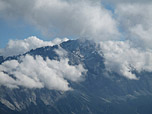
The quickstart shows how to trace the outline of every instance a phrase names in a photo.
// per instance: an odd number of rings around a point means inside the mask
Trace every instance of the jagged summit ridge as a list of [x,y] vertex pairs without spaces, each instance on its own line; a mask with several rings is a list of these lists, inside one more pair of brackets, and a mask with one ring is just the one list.
[[[98,114],[103,113],[113,114],[121,112],[125,114],[131,113],[131,114],[135,113],[137,109],[142,114],[147,111],[147,114],[151,114],[151,109],[152,108],[148,107],[152,105],[151,99],[152,97],[152,86],[151,84],[152,80],[151,73],[145,72],[140,73],[136,73],[140,78],[140,80],[130,80],[114,72],[110,72],[106,70],[104,62],[104,57],[98,51],[96,44],[92,42],[88,41],[70,40],[59,45],[61,46],[56,45],[52,47],[48,46],[35,49],[28,52],[24,55],[28,54],[34,56],[40,55],[44,58],[48,57],[49,59],[54,60],[60,61],[60,57],[56,54],[54,50],[60,47],[67,51],[67,55],[66,56],[69,60],[69,65],[77,65],[81,63],[87,71],[84,80],[79,82],[75,82],[68,80],[70,86],[74,90],[65,92],[54,90],[50,90],[46,88],[38,89],[30,89],[22,87],[18,89],[10,89],[1,85],[0,90],[0,112],[8,114],[13,113],[25,114],[29,113],[48,114],[46,113],[65,114],[75,113],[84,114],[92,114],[90,113]],[[12,59],[18,59],[19,55],[15,57],[10,57],[3,61],[6,61]],[[142,104],[142,108],[138,109],[140,108]]]

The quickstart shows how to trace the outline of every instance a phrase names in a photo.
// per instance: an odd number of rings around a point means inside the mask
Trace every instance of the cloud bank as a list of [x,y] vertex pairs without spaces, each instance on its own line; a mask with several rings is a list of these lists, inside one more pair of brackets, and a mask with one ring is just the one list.
[[142,3],[143,4],[152,3],[152,1],[150,0],[124,0],[126,1],[122,0],[101,0],[99,1],[105,2],[109,4],[110,3],[111,4],[112,3],[114,5],[122,3],[132,3],[130,4],[135,3]]
[[115,12],[118,16],[117,15],[117,19],[119,22],[122,30],[126,35],[126,39],[131,41],[134,45],[139,47],[142,48],[148,48],[152,49],[152,45],[151,44],[152,40],[151,36],[152,30],[152,11],[152,3],[146,4],[139,3],[133,4],[128,3],[126,4],[118,4],[115,10]]
[[101,48],[104,54],[105,58],[105,63],[108,70],[116,72],[123,76],[124,76],[130,79],[138,79],[135,74],[131,72],[135,70],[138,72],[145,71],[152,72],[152,44],[151,46],[152,39],[151,35],[152,31],[152,3],[150,0],[140,1],[141,0],[137,1],[136,0],[130,1],[128,0],[124,2],[120,0],[115,0],[116,2],[113,1],[115,7],[114,10],[114,15],[116,15],[116,21],[119,22],[119,26],[121,30],[122,38],[122,40],[115,40],[117,41],[110,40],[106,42],[101,41]]
[[105,62],[106,68],[110,71],[114,71],[118,73],[123,76],[127,77],[129,79],[138,79],[135,74],[132,73],[134,70],[140,73],[141,71],[145,71],[152,72],[152,50],[150,50],[144,51],[138,48],[134,48],[130,42],[128,41],[108,41],[104,42],[100,42],[100,44],[103,54],[104,52]]
[[60,61],[55,60],[51,60],[47,58],[45,60],[40,56],[36,56],[34,59],[34,57],[30,55],[25,55],[27,56],[22,57],[21,56],[19,61],[15,60],[6,61],[0,65],[0,85],[2,85],[6,86],[10,88],[17,88],[21,86],[23,87],[30,88],[41,88],[45,87],[51,90],[56,90],[65,91],[73,89],[69,86],[68,80],[75,82],[82,81],[83,77],[84,79],[83,75],[86,71],[81,64],[73,66],[68,64],[68,58],[63,58],[61,57]]
[[28,39],[20,40],[10,40],[5,48],[1,49],[0,50],[0,55],[5,57],[12,56],[20,54],[23,54],[31,50],[32,49],[34,49],[45,46],[51,46],[59,44],[65,41],[69,41],[68,40],[67,38],[61,39],[57,38],[52,41],[45,41],[41,40],[35,36],[31,36],[31,37],[26,38]]
[[[31,1],[23,0],[0,0],[0,18],[7,19],[21,19],[33,25],[37,28],[41,30],[44,34],[49,35],[61,37],[84,37],[88,39],[92,39],[97,42],[101,44],[101,48],[104,54],[105,58],[105,63],[108,70],[116,72],[130,79],[138,79],[132,72],[134,70],[140,71],[145,70],[151,72],[152,67],[151,66],[152,56],[151,58],[152,46],[151,44],[152,40],[151,36],[152,30],[152,4],[151,0],[117,0],[96,0],[92,2],[91,0],[29,0]],[[8,48],[11,42],[5,50],[0,52],[7,56],[10,55],[7,53],[17,53]],[[21,50],[26,51],[26,47],[21,47]],[[106,3],[106,5],[102,5],[101,3]],[[22,51],[16,52],[21,53]]]
[[119,32],[117,29],[117,24],[114,18],[112,18],[112,13],[100,5],[100,3],[96,2],[92,2],[89,0],[77,0],[79,1],[73,0],[29,0],[31,1],[23,0],[13,0],[15,1],[9,0],[0,0],[0,6],[4,6],[0,8],[0,17],[3,18],[8,19],[12,18],[23,19],[28,22],[34,25],[38,28],[45,34],[51,36],[62,37],[66,37],[70,36],[75,37],[87,37],[97,39],[107,40],[108,39],[116,39],[119,34]]

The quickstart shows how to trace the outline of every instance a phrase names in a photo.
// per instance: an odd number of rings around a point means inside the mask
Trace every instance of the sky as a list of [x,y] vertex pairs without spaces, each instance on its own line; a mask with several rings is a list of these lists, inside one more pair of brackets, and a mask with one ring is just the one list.
[[[75,39],[81,37],[86,36],[87,33],[82,34],[80,32],[84,31],[79,28],[82,26],[76,26],[82,23],[84,24],[84,29],[86,29],[85,20],[85,18],[88,19],[92,17],[87,16],[86,12],[91,12],[89,13],[93,16],[98,16],[99,12],[98,10],[96,15],[96,9],[92,6],[88,4],[96,4],[97,2],[101,5],[101,1],[95,0],[94,3],[86,0],[86,1],[79,0],[77,1],[73,0],[71,3],[67,1],[62,0],[44,0],[44,3],[41,3],[41,0],[37,0],[39,1],[37,2],[33,0],[31,2],[23,0],[22,1],[16,0],[13,3],[9,0],[1,0],[0,3],[1,8],[0,11],[1,16],[0,17],[0,48],[4,48],[9,40],[12,39],[24,39],[30,36],[36,36],[41,39],[46,40],[51,40],[55,38],[56,37],[60,37],[62,38],[67,37],[71,39]],[[35,7],[39,4],[41,5],[40,7],[44,6],[44,8],[38,8],[35,12],[28,15],[29,11],[27,9],[31,10],[32,13],[33,7]],[[110,5],[105,4],[106,8],[112,11],[113,10]],[[85,12],[77,11],[80,6],[83,11]],[[63,9],[68,13],[63,14],[64,12],[65,11],[61,12],[59,11]],[[77,19],[77,18],[82,15],[82,19]],[[50,5],[46,5],[48,1],[49,3],[50,1]],[[47,19],[42,19],[41,16],[42,16]],[[61,15],[61,19],[59,19],[59,15]],[[89,6],[88,11],[86,11],[88,6]],[[63,30],[63,29],[68,28],[67,30]],[[58,15],[54,14],[58,12]],[[54,15],[54,18],[50,17]],[[62,23],[59,26],[58,23]],[[76,14],[71,14],[74,12]],[[39,19],[34,19],[36,18],[41,18]],[[65,5],[66,3],[67,2],[67,6]],[[82,7],[86,7],[86,8],[82,8]],[[48,11],[44,10],[48,9]],[[39,10],[41,11],[39,14]],[[43,12],[45,15],[43,16]],[[35,17],[32,15],[36,15]],[[88,5],[84,4],[87,3]],[[72,6],[69,5],[72,4]],[[83,4],[82,6],[80,5]],[[47,32],[45,31],[48,30]]]
[[1,29],[0,34],[0,48],[4,48],[9,40],[12,39],[24,39],[30,36],[39,36],[41,38],[45,37],[43,36],[42,36],[41,32],[32,26],[24,22],[18,22],[20,21],[14,22],[10,22],[3,19],[0,19],[0,31]]
[[[107,70],[115,72],[129,79],[134,80],[139,80],[140,78],[135,75],[132,71],[136,70],[138,72],[147,71],[152,72],[152,4],[152,0],[82,0],[12,0],[0,0],[0,55],[6,57],[15,55],[22,54],[32,49],[40,47],[49,45],[50,46],[55,45],[68,40],[69,39],[79,39],[83,38],[88,39],[94,41],[98,45],[100,45],[101,51],[104,55],[105,59],[105,65]],[[67,65],[68,58],[62,58],[61,63],[56,61],[55,62],[50,60],[44,62],[39,56],[35,59],[28,55],[22,58],[23,63],[19,63],[16,61],[9,61],[0,65],[0,72],[3,77],[7,77],[8,81],[3,79],[0,84],[8,84],[5,86],[13,87],[17,87],[27,80],[21,80],[18,82],[12,79],[7,75],[2,72],[7,71],[11,73],[16,74],[17,79],[18,77],[19,73],[24,75],[29,81],[29,77],[31,86],[29,87],[38,87],[36,88],[48,87],[49,89],[66,90],[72,89],[68,86],[68,82],[64,78],[69,78],[60,73],[61,74],[56,74],[56,71],[60,69],[62,65],[68,66],[65,70],[60,72],[65,73],[71,69],[75,72],[79,74],[76,79],[78,80],[86,70],[81,66],[70,66]],[[30,78],[28,72],[23,74],[22,68],[25,64],[24,60],[30,63],[30,61],[34,62],[38,67],[42,62],[46,68],[46,72],[51,70],[53,75],[62,82],[65,88],[62,88],[62,83],[60,87],[58,87],[55,82],[54,85],[48,85],[46,81],[49,77],[46,73],[46,77],[42,77],[43,72],[39,72],[35,71],[38,75],[33,74]],[[14,63],[16,63],[15,72],[9,66]],[[71,80],[75,79],[75,74],[71,74]],[[41,63],[36,63],[39,59]],[[23,86],[28,86],[23,83],[22,87]],[[52,67],[54,64],[57,68]],[[31,69],[35,69],[33,66]]]
[[[151,17],[152,19],[151,12],[151,0],[128,0],[124,1],[120,0],[64,0],[33,0],[29,1],[23,0],[22,1],[18,0],[10,1],[12,0],[0,0],[0,33],[0,47],[4,48],[10,39],[23,39],[27,38],[31,36],[35,36],[43,40],[51,40],[57,37],[60,38],[64,38],[66,37],[70,39],[74,39],[82,37],[86,37],[92,39],[96,41],[115,40],[131,40],[137,43],[141,43],[141,41],[137,41],[137,36],[142,37],[145,33],[146,39],[144,42],[146,46],[150,40],[151,41],[150,35],[151,29]],[[138,28],[141,32],[140,34],[136,32]]]

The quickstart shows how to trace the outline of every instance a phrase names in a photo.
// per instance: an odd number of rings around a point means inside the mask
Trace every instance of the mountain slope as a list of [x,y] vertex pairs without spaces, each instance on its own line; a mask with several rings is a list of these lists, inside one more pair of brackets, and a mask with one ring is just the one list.
[[[90,41],[71,40],[67,42],[63,42],[60,46],[67,51],[67,55],[69,59],[69,64],[74,65],[81,63],[87,71],[85,76],[85,80],[80,82],[75,82],[69,81],[70,85],[73,89],[72,91],[63,92],[54,90],[48,90],[47,88],[37,89],[29,89],[22,87],[18,89],[10,89],[1,85],[0,89],[0,113],[9,114],[29,114],[27,113],[33,114],[37,113],[38,114],[73,114],[123,114],[133,114],[137,113],[144,114],[151,114],[152,112],[151,105],[152,107],[152,74],[144,71],[140,73],[135,72],[140,79],[138,80],[130,80],[114,72],[108,72],[105,67],[104,62],[104,55],[99,54],[97,45]],[[54,50],[59,48],[59,46],[55,45],[57,46],[49,47],[50,46],[35,49],[23,55],[29,54],[33,56],[40,55],[45,59],[47,57],[52,60],[52,59],[59,60],[60,58],[55,52]],[[5,59],[1,59],[1,62],[9,60],[18,59],[19,56],[9,57]]]

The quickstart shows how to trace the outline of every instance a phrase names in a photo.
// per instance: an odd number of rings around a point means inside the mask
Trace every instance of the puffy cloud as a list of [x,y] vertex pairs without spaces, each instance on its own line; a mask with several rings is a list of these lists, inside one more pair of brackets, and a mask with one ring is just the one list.
[[135,74],[132,73],[132,71],[136,70],[138,72],[145,71],[152,72],[152,62],[151,64],[152,58],[152,50],[150,50],[144,51],[138,48],[134,48],[130,42],[128,41],[108,41],[106,42],[101,42],[100,45],[103,52],[104,53],[105,61],[106,68],[110,71],[113,71],[119,73],[119,74],[124,76],[130,79],[138,79]]
[[[152,46],[151,44],[152,40],[151,36],[152,30],[152,4],[150,0],[128,0],[124,1],[120,0],[103,0],[101,1],[109,4],[105,7],[111,7],[111,2],[113,6],[114,4],[113,11],[106,10],[100,3],[100,0],[94,0],[97,2],[93,2],[90,0],[42,0],[33,0],[29,1],[25,0],[12,0],[14,1],[8,0],[0,0],[0,14],[0,18],[18,18],[24,19],[39,28],[43,33],[61,36],[73,36],[88,37],[97,41],[101,41],[101,47],[103,51],[106,61],[105,63],[108,69],[118,72],[118,73],[127,77],[130,79],[138,79],[131,71],[135,69],[140,72],[141,70],[151,71],[151,56]],[[60,56],[64,56],[61,50],[56,51]],[[13,50],[7,52],[12,54]],[[118,33],[120,29],[121,33]],[[3,53],[6,52],[8,51],[3,51]]]
[[148,3],[152,3],[152,1],[150,0],[124,0],[126,1],[122,0],[101,0],[101,1],[109,4],[112,3],[113,5],[123,3],[143,3],[141,4],[145,3],[144,4]]
[[[121,33],[123,37],[123,40],[119,41],[112,41],[102,42],[100,43],[105,57],[105,64],[108,70],[117,72],[118,73],[130,79],[138,79],[135,74],[131,72],[135,70],[139,72],[140,72],[144,70],[150,72],[152,72],[152,63],[151,65],[152,57],[152,46],[151,44],[152,40],[151,36],[152,30],[152,2],[148,0],[142,1],[141,0],[137,1],[136,0],[130,1],[131,0],[123,1],[119,0],[115,0],[113,1],[114,5],[115,5],[114,10],[114,15],[116,15],[116,19],[122,32]],[[112,3],[112,1],[110,0],[109,1]]]
[[127,40],[129,40],[137,46],[146,49],[144,48],[148,48],[152,49],[152,45],[151,44],[152,40],[151,36],[152,30],[152,11],[152,3],[147,4],[143,4],[136,2],[138,3],[129,4],[131,3],[124,4],[122,3],[117,5],[115,12],[117,16],[117,20],[119,21],[122,31],[124,31],[125,36]]
[[73,81],[75,82],[80,81],[83,79],[83,73],[87,72],[86,71],[81,64],[73,66],[68,64],[68,58],[63,58],[61,57],[60,61],[55,60],[51,60],[47,58],[45,60],[40,56],[36,56],[35,58],[30,55],[26,55],[25,57],[21,57],[19,61],[15,60],[6,61],[0,65],[0,85],[3,85],[12,88],[17,88],[20,86],[22,86],[28,88],[41,88],[45,87],[52,90],[58,90],[65,91],[73,89],[69,86],[68,80]]
[[30,49],[34,49],[45,46],[52,46],[57,44],[61,44],[60,43],[68,40],[67,38],[61,39],[57,38],[52,41],[45,41],[41,40],[38,38],[34,36],[30,36],[32,37],[28,37],[27,39],[21,40],[10,40],[7,45],[6,48],[2,49],[0,49],[0,55],[4,56],[5,57],[16,55],[25,53],[26,52],[32,50]]
[[0,77],[1,81],[0,79],[0,85],[5,85],[7,87],[12,88],[16,88],[18,87],[14,84],[16,83],[13,78],[12,78],[6,74],[5,74],[2,72],[0,72]]
[[1,8],[0,15],[1,18],[20,18],[25,20],[36,26],[38,28],[45,34],[53,36],[62,37],[66,37],[70,36],[75,37],[89,37],[98,40],[116,39],[119,34],[118,30],[117,29],[117,24],[115,20],[115,19],[111,17],[113,16],[111,12],[102,7],[98,0],[96,1],[98,2],[92,2],[89,0],[77,0],[79,1],[73,0],[42,0],[29,0],[31,1],[23,0],[13,0],[15,1],[9,0],[0,0],[0,2],[4,6]]

